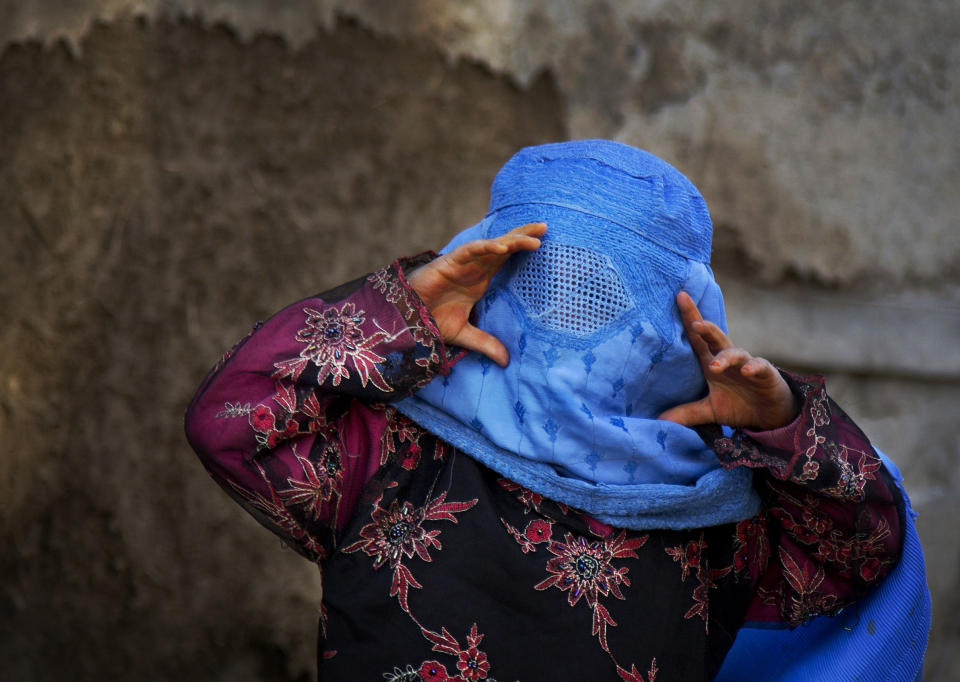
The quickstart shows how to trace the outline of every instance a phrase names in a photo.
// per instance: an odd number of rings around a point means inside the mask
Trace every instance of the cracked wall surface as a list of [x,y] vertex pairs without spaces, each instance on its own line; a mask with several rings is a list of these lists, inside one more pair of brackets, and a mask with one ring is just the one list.
[[613,137],[657,152],[689,175],[708,198],[716,229],[714,261],[737,342],[797,370],[826,369],[832,391],[880,447],[902,464],[917,509],[936,605],[926,680],[956,679],[960,626],[952,616],[960,589],[960,532],[945,521],[960,512],[960,430],[955,419],[960,393],[960,237],[958,233],[960,163],[957,10],[949,3],[710,3],[691,0],[651,3],[492,0],[481,2],[330,0],[310,2],[134,0],[0,2],[0,227],[9,255],[0,276],[0,446],[0,538],[9,549],[0,559],[0,653],[14,679],[104,679],[310,679],[319,585],[317,571],[273,540],[214,488],[181,439],[180,413],[207,366],[254,322],[287,302],[380,266],[394,256],[440,245],[450,233],[482,216],[492,173],[520,145],[573,137]]

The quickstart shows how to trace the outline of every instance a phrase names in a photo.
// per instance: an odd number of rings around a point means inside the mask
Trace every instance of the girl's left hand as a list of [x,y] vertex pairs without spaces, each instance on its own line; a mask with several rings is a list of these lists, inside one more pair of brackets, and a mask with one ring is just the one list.
[[768,430],[785,426],[794,420],[801,406],[783,378],[773,365],[763,358],[753,356],[745,350],[735,346],[726,334],[714,323],[703,320],[696,305],[686,292],[680,292],[677,297],[677,303],[690,344],[698,358],[709,389],[708,395],[702,399],[670,408],[661,414],[658,418],[689,426],[714,423],[757,430]]

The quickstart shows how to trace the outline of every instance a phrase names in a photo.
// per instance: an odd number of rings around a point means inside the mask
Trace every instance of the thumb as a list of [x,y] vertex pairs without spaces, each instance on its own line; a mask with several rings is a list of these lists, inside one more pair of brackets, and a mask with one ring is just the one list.
[[716,422],[714,412],[707,396],[699,400],[682,404],[671,408],[658,415],[658,419],[669,421],[685,426],[694,426],[704,424],[710,424]]
[[494,336],[468,323],[462,327],[458,334],[449,343],[478,352],[486,356],[502,367],[506,367],[509,361],[509,353],[503,344]]

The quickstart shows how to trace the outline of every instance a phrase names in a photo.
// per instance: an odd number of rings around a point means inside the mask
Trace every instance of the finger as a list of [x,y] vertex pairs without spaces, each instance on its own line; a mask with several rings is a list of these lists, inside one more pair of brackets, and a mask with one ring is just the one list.
[[669,409],[659,415],[658,419],[669,421],[686,426],[694,426],[704,424],[716,423],[715,417],[708,398],[705,398],[692,402],[679,405]]
[[464,262],[478,258],[487,255],[502,255],[508,253],[508,248],[506,244],[494,239],[487,240],[478,240],[466,243],[461,247],[462,251],[461,254]]
[[540,239],[524,235],[503,235],[495,239],[477,240],[466,243],[454,252],[459,256],[458,260],[463,262],[490,255],[500,256],[521,250],[534,250],[540,246]]
[[694,330],[706,341],[713,353],[718,353],[725,349],[733,347],[733,343],[727,335],[718,325],[708,320],[700,320],[692,324]]
[[540,246],[539,237],[545,233],[547,228],[546,224],[541,222],[522,225],[499,237],[490,239],[473,240],[462,245],[449,254],[457,263],[464,264],[474,259],[487,255],[501,255],[522,250],[534,250]]
[[703,320],[698,308],[690,295],[686,291],[681,291],[677,294],[676,301],[685,329],[689,329],[693,323]]
[[[500,267],[509,255],[509,250],[505,245],[498,243],[494,240],[476,240],[462,245],[446,256],[451,264],[462,267],[466,266],[477,265],[486,269],[493,265],[494,270]],[[492,257],[493,261],[489,262]]]
[[734,347],[721,350],[709,365],[710,372],[720,373],[732,368],[741,370],[753,357],[745,350],[741,348]]
[[534,250],[540,247],[540,238],[545,234],[547,227],[545,223],[540,222],[522,225],[499,237],[495,241],[506,244],[511,253],[523,250]]
[[528,223],[515,228],[506,234],[511,235],[517,234],[535,237],[540,237],[547,232],[547,226],[545,222],[536,222],[534,223]]
[[741,373],[753,379],[763,381],[771,378],[775,376],[777,372],[773,365],[766,359],[759,357],[753,357],[741,367]]
[[514,253],[520,251],[530,251],[535,250],[540,247],[541,243],[540,239],[536,237],[525,235],[512,235],[510,236],[504,235],[502,243],[506,246],[509,252]]
[[468,323],[460,331],[450,342],[455,345],[484,354],[501,367],[506,367],[509,361],[509,354],[504,345],[494,336]]
[[703,363],[707,363],[713,359],[706,342],[701,339],[700,335],[694,328],[695,323],[702,321],[702,317],[696,305],[690,296],[685,291],[680,291],[676,297],[676,301],[683,325],[692,348]]

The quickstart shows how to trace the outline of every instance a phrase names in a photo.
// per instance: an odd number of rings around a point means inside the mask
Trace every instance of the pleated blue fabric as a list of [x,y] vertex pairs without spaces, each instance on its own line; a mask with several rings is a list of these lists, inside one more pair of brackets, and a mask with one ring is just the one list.
[[715,682],[807,682],[811,680],[859,680],[865,682],[920,682],[931,621],[931,598],[926,579],[924,558],[914,520],[916,515],[902,486],[902,476],[894,463],[878,449],[879,455],[897,483],[907,503],[904,546],[900,561],[888,577],[868,595],[835,617],[823,616],[793,630],[750,627],[741,628]]
[[693,429],[655,419],[663,410],[703,396],[706,382],[684,333],[674,299],[680,289],[689,293],[705,317],[725,328],[723,299],[709,266],[712,226],[706,204],[694,185],[669,164],[646,152],[612,141],[588,140],[523,148],[500,170],[492,186],[490,209],[483,221],[457,235],[444,252],[470,240],[496,237],[524,223],[544,221],[549,227],[539,251],[514,256],[498,274],[475,309],[476,325],[503,341],[512,360],[503,370],[481,354],[469,353],[446,377],[440,377],[396,405],[402,413],[494,470],[524,486],[615,525],[635,529],[703,527],[748,518],[760,507],[749,469],[724,470]]

